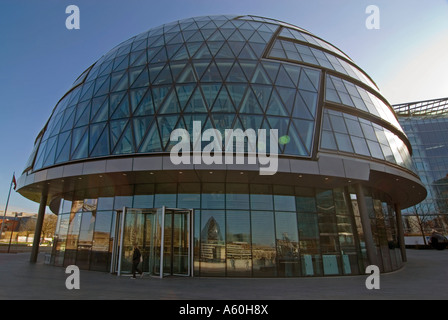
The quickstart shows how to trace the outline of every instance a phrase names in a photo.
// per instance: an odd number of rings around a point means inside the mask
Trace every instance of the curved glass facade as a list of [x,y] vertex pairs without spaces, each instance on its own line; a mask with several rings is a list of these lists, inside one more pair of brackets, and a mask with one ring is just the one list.
[[[285,277],[342,275],[363,274],[368,264],[358,202],[355,191],[349,188],[323,189],[303,188],[280,185],[200,183],[184,183],[180,184],[151,184],[126,186],[116,190],[108,189],[87,191],[94,198],[84,199],[69,194],[61,203],[52,258],[55,265],[65,266],[75,264],[84,269],[109,271],[112,253],[112,246],[116,225],[116,212],[125,206],[133,208],[159,208],[163,206],[175,208],[194,208],[194,233],[193,237],[194,255],[194,274],[198,276]],[[365,195],[377,253],[380,258],[380,267],[383,272],[395,270],[403,264],[399,250],[396,220],[393,205],[379,192],[366,190]],[[130,242],[125,249],[122,267],[123,273],[130,272],[132,247]],[[151,249],[142,242],[141,248],[145,256]],[[121,194],[135,194],[128,196]],[[143,224],[136,229],[143,228]]]
[[[223,133],[225,129],[277,129],[279,138],[278,154],[310,158],[317,152],[320,135],[316,130],[322,112],[321,97],[328,103],[363,112],[360,116],[374,119],[381,126],[390,125],[389,131],[398,131],[403,135],[393,138],[400,145],[402,160],[388,150],[381,158],[371,151],[373,158],[384,160],[409,168],[409,151],[401,140],[406,139],[392,110],[378,93],[375,85],[365,73],[337,48],[304,30],[274,20],[256,17],[216,16],[194,18],[170,23],[140,34],[122,43],[105,55],[83,73],[75,82],[72,89],[59,101],[44,129],[36,141],[36,146],[26,170],[37,171],[41,169],[78,160],[120,155],[158,153],[169,152],[174,144],[169,141],[171,131],[184,128],[192,135],[193,121],[201,121],[202,131],[213,127]],[[365,145],[354,142],[355,154],[366,155]],[[328,139],[321,142],[323,149],[328,149]]]

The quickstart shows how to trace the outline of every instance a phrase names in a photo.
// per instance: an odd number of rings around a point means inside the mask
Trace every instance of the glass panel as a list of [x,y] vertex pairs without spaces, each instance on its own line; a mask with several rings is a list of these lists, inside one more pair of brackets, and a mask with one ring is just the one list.
[[220,210],[201,210],[201,236],[200,259],[200,270],[202,276],[225,276],[226,265],[225,260],[226,255],[225,240],[226,229],[225,220],[225,213]]
[[250,215],[248,211],[227,211],[226,222],[227,220],[226,231],[226,244],[227,272],[227,276],[235,276],[250,277],[252,269],[252,257],[250,233]]
[[299,259],[299,250],[298,235],[296,213],[290,212],[276,212],[275,215],[276,237],[277,255],[277,268],[278,276],[284,277],[299,276],[300,272]]
[[256,211],[252,211],[251,215],[252,233],[252,245],[253,267],[253,277],[270,277],[277,276],[276,251],[275,238],[274,219],[273,212]]
[[112,247],[111,224],[112,224],[113,212],[111,211],[103,211],[105,212],[98,211],[96,215],[95,224],[95,228],[93,236],[93,242],[91,256],[91,261],[90,270],[107,271],[110,266],[110,254]]

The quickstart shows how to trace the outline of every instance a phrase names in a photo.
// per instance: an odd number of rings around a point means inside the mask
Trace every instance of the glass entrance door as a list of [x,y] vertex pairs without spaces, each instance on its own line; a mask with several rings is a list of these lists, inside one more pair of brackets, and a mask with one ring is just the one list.
[[191,238],[192,234],[192,210],[186,209],[168,209],[164,207],[163,208],[141,209],[125,208],[117,214],[116,229],[111,268],[111,272],[115,272],[119,275],[128,273],[130,274],[132,266],[132,257],[134,245],[138,245],[143,257],[143,263],[139,266],[145,273],[162,278],[165,276],[192,276],[192,242]]
[[190,220],[191,214],[191,210],[171,209],[165,209],[164,248],[164,267],[163,269],[164,275],[179,275],[186,276],[190,275],[190,265],[191,260],[190,249],[190,233],[191,225]]

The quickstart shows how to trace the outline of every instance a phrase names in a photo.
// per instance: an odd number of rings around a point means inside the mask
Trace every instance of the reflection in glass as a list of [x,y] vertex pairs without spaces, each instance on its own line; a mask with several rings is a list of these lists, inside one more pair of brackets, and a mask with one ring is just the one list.
[[276,255],[274,220],[273,214],[272,212],[258,211],[252,211],[251,217],[252,229],[252,245],[253,267],[253,277],[266,277],[277,276]]
[[225,221],[225,213],[220,210],[202,210],[201,219],[201,241],[200,256],[201,266],[200,264],[201,275],[210,276],[225,276],[225,260],[226,256],[225,239],[226,226]]
[[226,248],[227,270],[227,276],[242,276],[247,277],[251,276],[252,266],[251,240],[250,237],[250,215],[248,211],[226,211],[226,222],[227,220],[226,229]]

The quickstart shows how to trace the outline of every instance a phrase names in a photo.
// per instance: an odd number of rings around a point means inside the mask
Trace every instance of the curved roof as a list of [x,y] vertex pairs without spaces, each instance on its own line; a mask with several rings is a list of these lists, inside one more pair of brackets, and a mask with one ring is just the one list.
[[71,88],[55,107],[49,120],[36,140],[35,148],[24,171],[34,171],[73,161],[119,155],[168,152],[173,145],[169,142],[169,134],[176,128],[184,128],[191,132],[193,121],[201,121],[203,128],[215,128],[219,130],[238,128],[244,129],[277,128],[279,132],[279,153],[302,157],[310,157],[312,153],[318,100],[318,93],[321,83],[321,69],[328,69],[374,91],[378,90],[368,76],[337,48],[305,30],[277,20],[252,16],[206,16],[177,21],[151,29],[127,40],[115,47],[80,75]]

